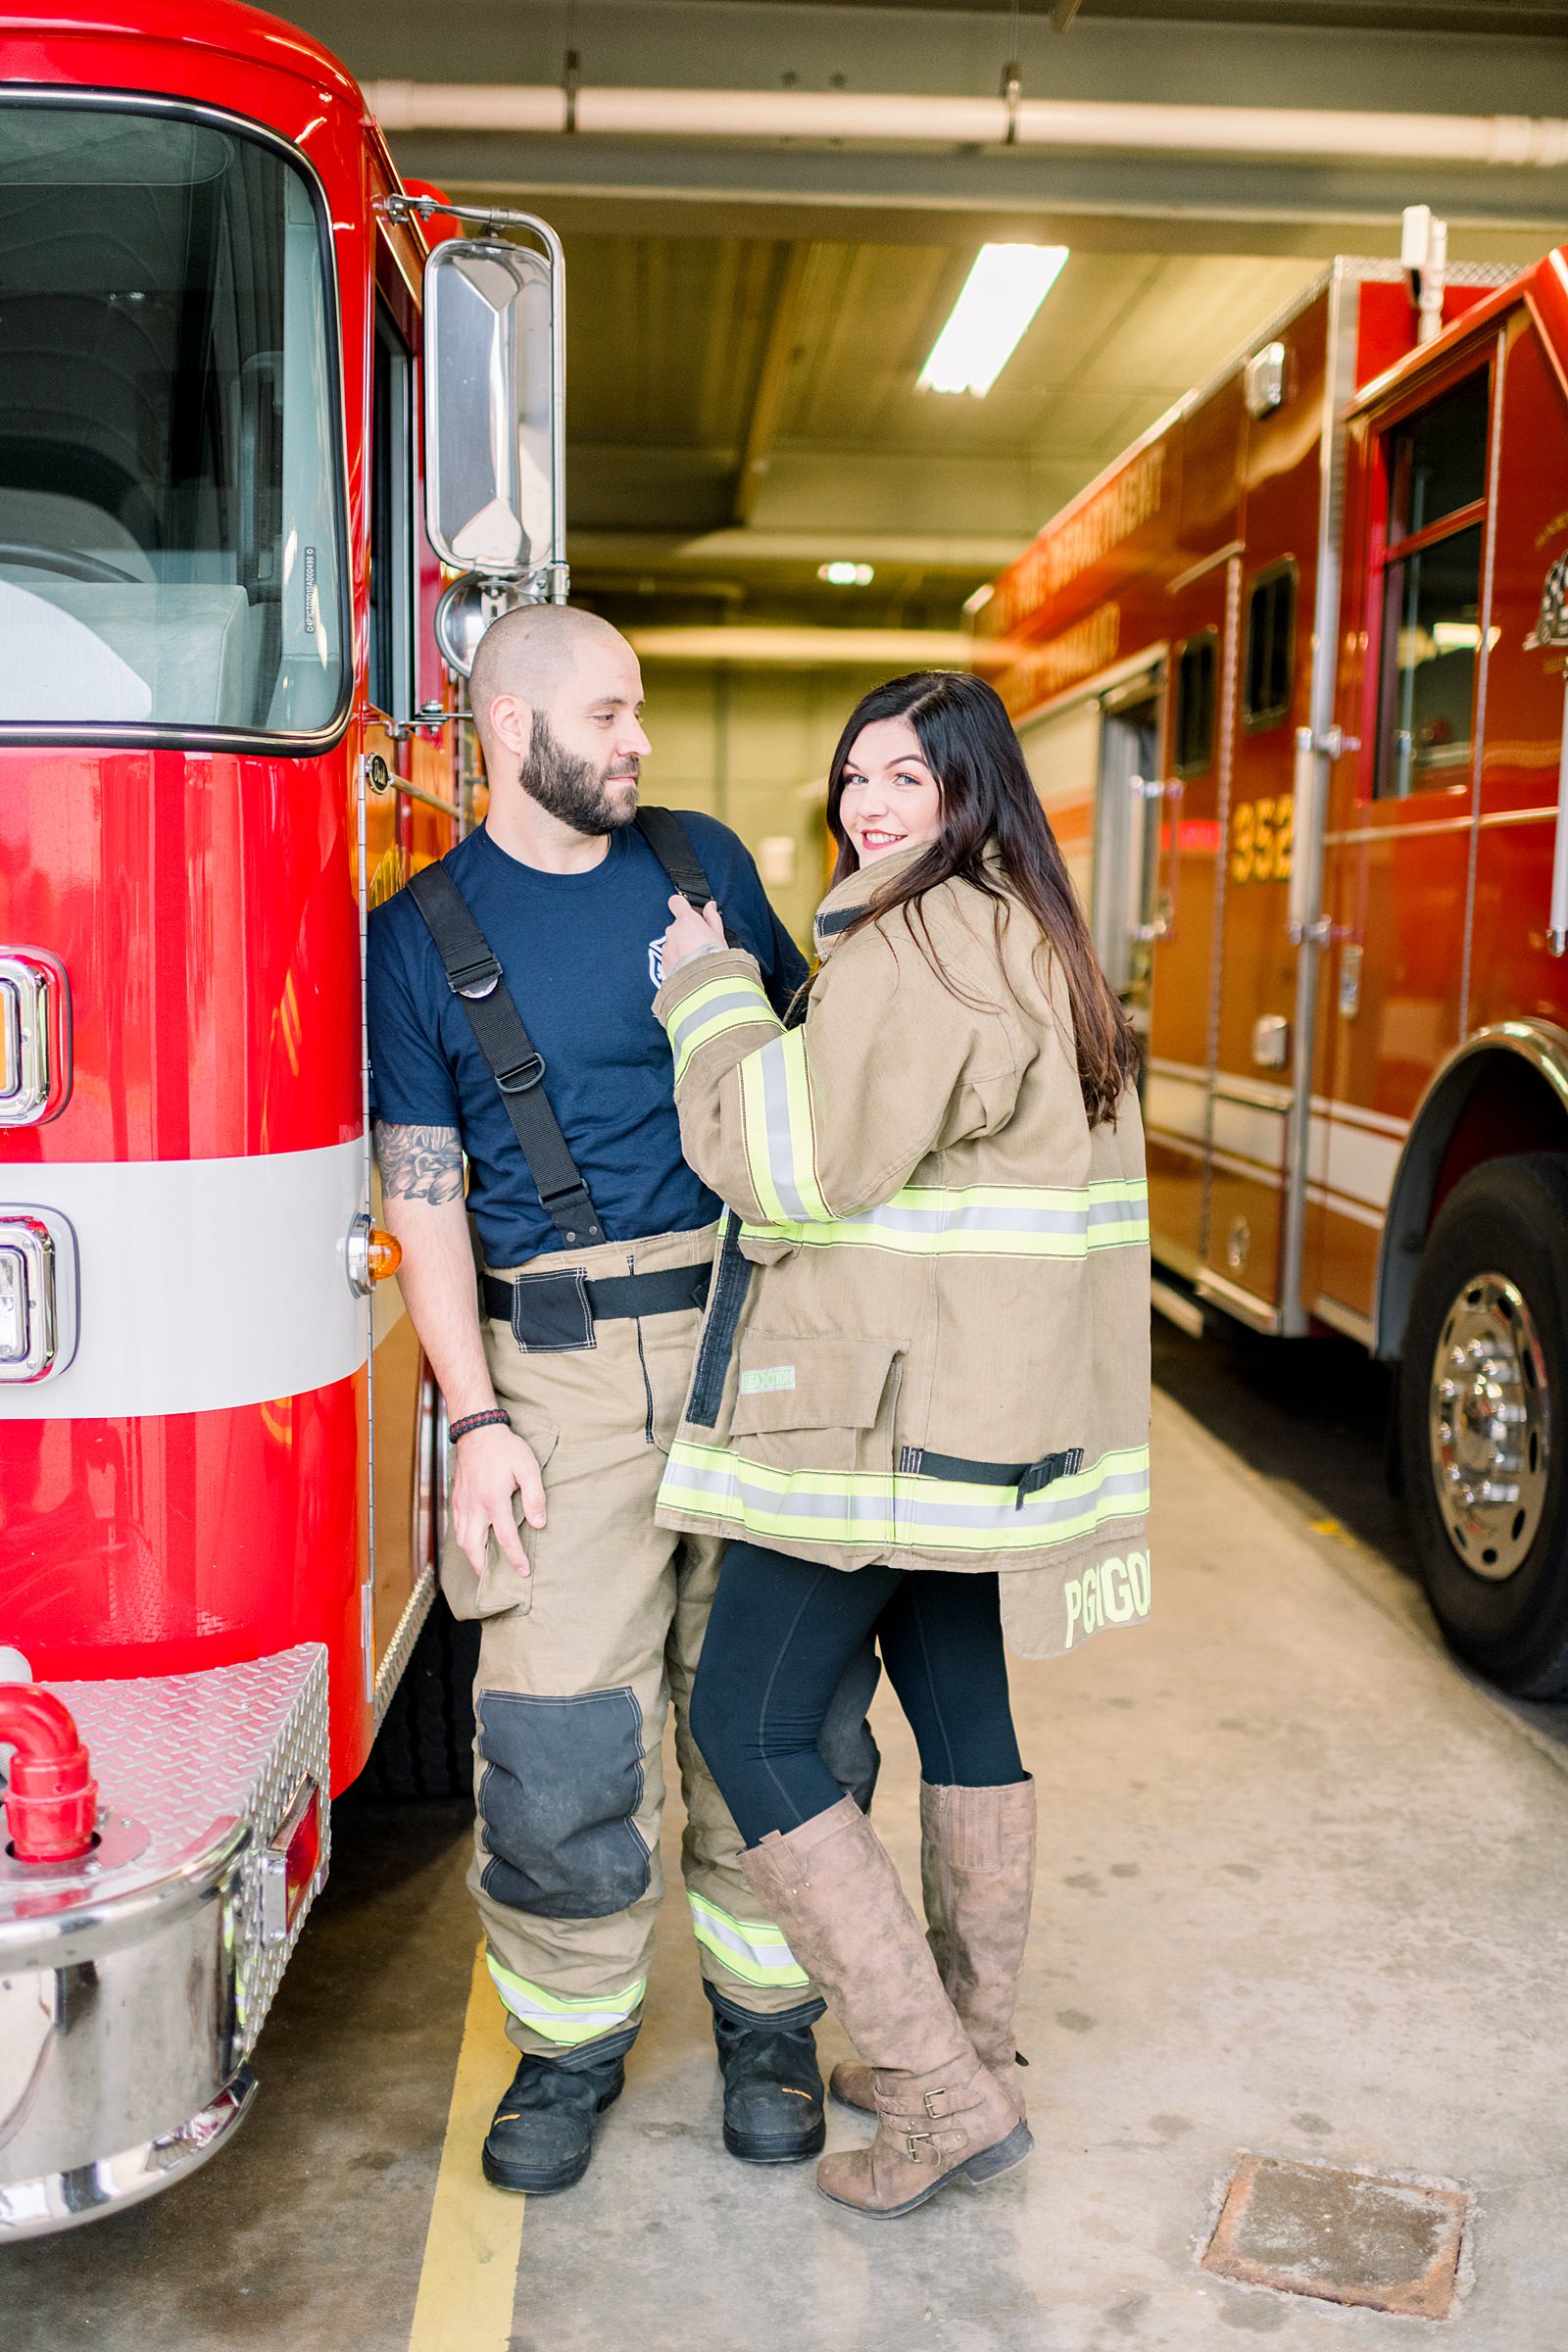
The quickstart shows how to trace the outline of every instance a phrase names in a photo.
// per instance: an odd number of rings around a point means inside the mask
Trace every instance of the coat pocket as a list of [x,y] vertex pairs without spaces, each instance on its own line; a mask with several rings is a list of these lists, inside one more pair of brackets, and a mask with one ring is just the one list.
[[747,1459],[784,1470],[863,1471],[892,1470],[893,1417],[906,1343],[897,1340],[777,1335],[752,1328],[743,1335],[738,1349],[738,1391],[730,1432],[735,1450]]
[[[440,1586],[454,1617],[466,1621],[496,1616],[515,1609],[525,1614],[532,1610],[533,1574],[524,1575],[503,1554],[492,1531],[487,1538],[485,1566],[477,1577],[470,1560],[458,1544],[449,1510],[440,1562]],[[543,1423],[522,1424],[515,1420],[516,1431],[530,1446],[544,1474],[559,1443],[559,1430]],[[537,1565],[537,1550],[542,1531],[531,1528],[523,1518],[520,1494],[513,1494],[514,1516],[530,1571]],[[545,1478],[547,1513],[549,1505],[549,1478]]]

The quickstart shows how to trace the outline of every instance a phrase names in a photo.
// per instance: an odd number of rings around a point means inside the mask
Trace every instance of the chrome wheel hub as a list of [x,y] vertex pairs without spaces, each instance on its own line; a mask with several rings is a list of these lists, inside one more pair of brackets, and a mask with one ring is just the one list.
[[1469,1280],[1450,1305],[1433,1357],[1429,1403],[1430,1457],[1436,1494],[1449,1540],[1462,1560],[1480,1577],[1500,1582],[1517,1572],[1538,1532],[1545,1496],[1549,1436],[1549,1406],[1543,1351],[1526,1301],[1516,1287],[1498,1274],[1487,1273]]

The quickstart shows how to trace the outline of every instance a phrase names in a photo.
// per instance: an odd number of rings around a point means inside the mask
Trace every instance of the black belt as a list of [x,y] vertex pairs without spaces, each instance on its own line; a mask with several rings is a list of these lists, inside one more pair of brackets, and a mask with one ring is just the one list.
[[569,1267],[526,1273],[506,1281],[485,1273],[480,1281],[486,1314],[509,1323],[519,1347],[528,1351],[564,1351],[594,1347],[593,1324],[601,1320],[640,1317],[703,1308],[708,1295],[710,1267],[705,1263],[634,1275],[590,1279],[582,1269]]
[[1015,1507],[1021,1508],[1027,1497],[1064,1476],[1075,1475],[1083,1466],[1083,1448],[1063,1449],[1029,1463],[1001,1463],[949,1455],[926,1448],[906,1446],[901,1449],[898,1467],[902,1474],[919,1474],[951,1482],[1017,1488]]

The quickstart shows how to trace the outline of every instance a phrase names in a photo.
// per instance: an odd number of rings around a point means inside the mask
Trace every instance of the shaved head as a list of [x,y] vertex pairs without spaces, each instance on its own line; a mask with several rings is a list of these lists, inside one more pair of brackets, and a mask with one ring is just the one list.
[[[469,698],[491,794],[490,830],[514,792],[571,834],[593,840],[616,830],[635,817],[640,761],[651,750],[640,720],[643,689],[637,656],[622,634],[599,616],[579,609],[547,605],[512,610],[492,623],[478,645],[469,683]],[[531,824],[524,804],[515,812]]]
[[630,652],[619,632],[595,613],[565,606],[545,605],[515,609],[500,616],[484,633],[475,656],[469,683],[469,701],[488,766],[493,752],[490,705],[501,695],[510,696],[548,716],[582,657],[591,650]]

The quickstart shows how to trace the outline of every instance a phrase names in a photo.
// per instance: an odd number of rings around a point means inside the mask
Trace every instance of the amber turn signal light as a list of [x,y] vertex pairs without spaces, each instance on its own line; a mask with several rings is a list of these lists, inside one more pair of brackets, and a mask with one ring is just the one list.
[[400,1266],[403,1253],[400,1243],[388,1231],[372,1225],[367,1237],[366,1271],[368,1280],[372,1285],[395,1275]]
[[400,1244],[391,1234],[372,1224],[368,1215],[362,1210],[352,1221],[345,1243],[344,1268],[351,1291],[359,1298],[367,1296],[374,1286],[396,1273],[401,1263],[402,1252]]

